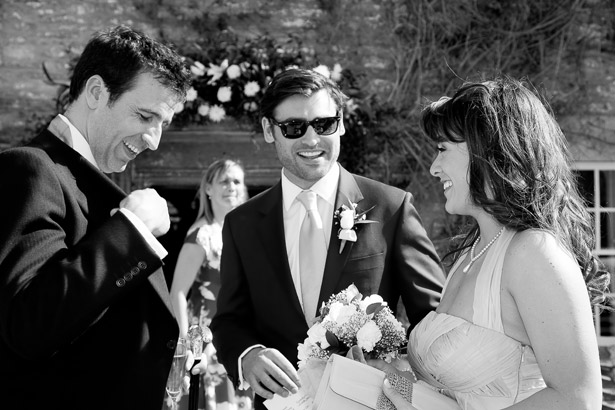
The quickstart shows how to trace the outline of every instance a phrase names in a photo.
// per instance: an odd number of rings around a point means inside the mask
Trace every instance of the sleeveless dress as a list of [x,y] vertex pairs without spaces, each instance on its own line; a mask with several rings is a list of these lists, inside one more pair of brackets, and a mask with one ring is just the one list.
[[[222,250],[222,227],[217,224],[204,224],[187,235],[184,243],[190,243],[200,245],[205,251],[206,255],[191,287],[187,302],[189,326],[197,324],[203,327],[209,326],[216,311],[217,296],[221,287],[220,270],[220,258]],[[203,376],[200,385],[198,408],[210,410],[220,409],[241,410],[253,409],[253,394],[251,390],[236,390],[227,376],[226,370],[217,360],[214,354],[209,360],[209,371]],[[180,401],[180,409],[187,408],[187,395]]]
[[[531,346],[525,345],[506,335],[502,323],[500,303],[500,287],[505,251],[516,232],[506,229],[485,255],[485,259],[478,275],[474,295],[472,323],[452,315],[432,311],[414,328],[409,337],[408,359],[418,379],[424,381],[441,392],[455,399],[463,410],[497,410],[505,408],[526,398],[546,387]],[[444,287],[444,293],[452,275],[463,274],[457,267],[466,259],[462,257],[453,267]]]

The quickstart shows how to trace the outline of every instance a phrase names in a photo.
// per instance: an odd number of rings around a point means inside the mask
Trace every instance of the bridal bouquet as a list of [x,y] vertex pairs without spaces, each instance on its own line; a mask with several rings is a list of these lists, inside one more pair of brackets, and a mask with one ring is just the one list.
[[[302,410],[306,409],[323,410],[333,409],[356,410],[395,410],[394,406],[382,391],[383,380],[387,376],[392,386],[417,410],[461,410],[456,402],[423,382],[417,380],[409,364],[398,352],[406,342],[404,328],[379,294],[363,297],[354,284],[339,293],[333,295],[322,305],[319,316],[308,331],[304,342],[298,344],[298,364],[301,387],[299,394],[283,398],[276,395],[273,400],[264,401],[269,410]],[[388,373],[366,364],[365,359],[382,359],[392,364],[397,371]]]
[[364,298],[354,284],[339,293],[331,296],[328,302],[322,304],[320,315],[307,333],[307,338],[298,347],[299,369],[303,368],[310,359],[327,359],[333,354],[346,355],[353,346],[358,346],[362,351],[365,358],[383,359],[388,362],[397,357],[399,349],[406,343],[405,331],[402,325],[395,317],[385,301],[378,295],[372,295]]

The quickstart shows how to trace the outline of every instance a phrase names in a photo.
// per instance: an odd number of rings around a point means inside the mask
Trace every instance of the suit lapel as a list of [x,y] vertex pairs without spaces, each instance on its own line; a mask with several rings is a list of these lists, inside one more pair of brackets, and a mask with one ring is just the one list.
[[259,210],[262,216],[257,227],[258,232],[260,232],[262,242],[267,258],[271,265],[271,269],[285,288],[290,289],[290,296],[294,308],[303,314],[300,302],[296,292],[289,265],[285,237],[283,217],[283,203],[281,182],[279,182],[263,195],[261,204]]
[[[78,189],[83,193],[84,189],[91,189],[88,195],[94,195],[96,199],[90,202],[97,206],[96,210],[88,209],[91,207],[83,202],[81,206],[88,218],[103,220],[109,217],[109,211],[118,206],[121,200],[126,197],[126,193],[107,176],[77,152],[46,129],[38,138],[33,141],[32,145],[42,147],[56,163],[65,165],[72,174],[72,178],[76,180]],[[148,277],[150,283],[170,312],[173,312],[168,289],[162,270],[159,269]]]
[[[339,252],[341,243],[337,236],[339,227],[335,225],[335,219],[332,228],[324,274],[319,299],[319,306],[322,301],[327,301],[334,292],[344,267],[352,249],[354,242],[347,242],[342,253]],[[338,209],[344,204],[349,207],[351,203],[358,203],[364,198],[354,178],[350,173],[340,166],[340,174],[334,210]]]

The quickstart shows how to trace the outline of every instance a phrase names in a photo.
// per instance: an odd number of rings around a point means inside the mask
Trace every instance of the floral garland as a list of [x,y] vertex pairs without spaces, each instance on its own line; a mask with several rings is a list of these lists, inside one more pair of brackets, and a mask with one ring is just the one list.
[[[256,131],[260,129],[258,114],[260,100],[266,87],[274,76],[286,69],[298,67],[311,68],[339,83],[344,81],[344,77],[350,75],[342,69],[341,64],[334,64],[331,70],[327,65],[317,64],[314,50],[303,46],[299,38],[295,36],[291,36],[281,44],[266,35],[242,41],[237,37],[227,36],[210,41],[210,46],[193,45],[193,50],[185,51],[185,61],[192,75],[192,85],[188,92],[185,103],[175,112],[174,125],[181,127],[193,124],[218,123],[230,118],[252,125]],[[345,114],[350,114],[357,106],[352,100],[347,103]]]

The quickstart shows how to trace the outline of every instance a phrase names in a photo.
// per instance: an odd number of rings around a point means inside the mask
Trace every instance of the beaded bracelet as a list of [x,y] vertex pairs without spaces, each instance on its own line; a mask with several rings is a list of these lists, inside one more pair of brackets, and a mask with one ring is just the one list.
[[[406,378],[395,373],[387,373],[387,377],[391,385],[407,402],[411,403],[412,401],[413,382]],[[383,393],[381,393],[378,398],[377,403],[377,410],[396,410],[396,408],[389,398]]]

